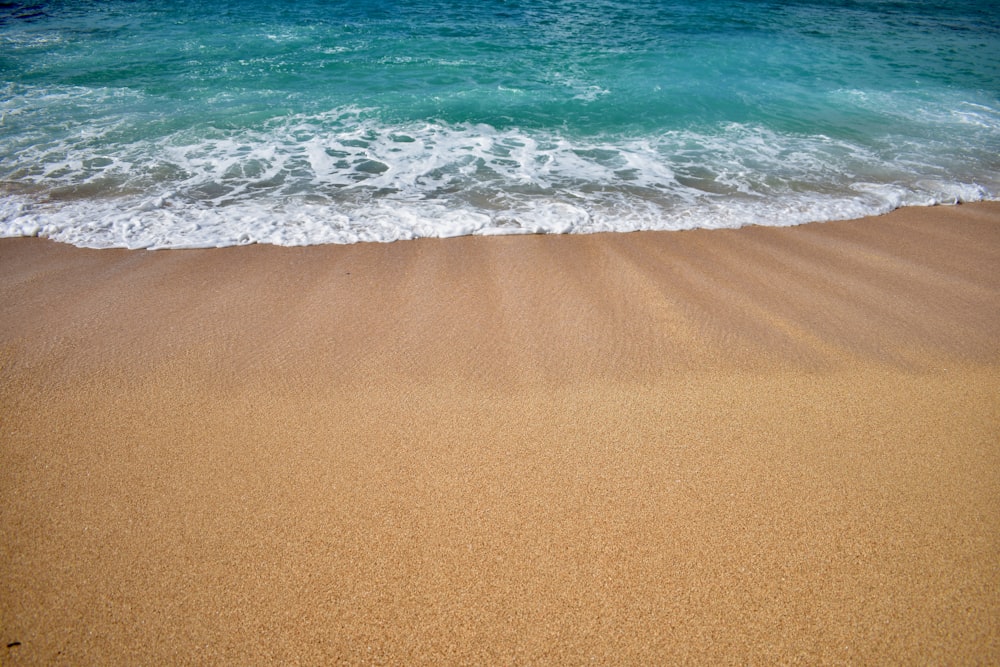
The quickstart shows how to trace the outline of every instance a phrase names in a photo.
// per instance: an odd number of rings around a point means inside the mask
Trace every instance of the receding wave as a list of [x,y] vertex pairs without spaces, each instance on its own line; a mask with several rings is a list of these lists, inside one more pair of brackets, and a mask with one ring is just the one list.
[[[0,206],[0,235],[40,235],[84,246],[169,247],[215,246],[254,242],[290,245],[392,240],[472,234],[575,233],[799,223],[880,213],[902,206],[996,198],[1000,192],[998,173],[982,167],[989,147],[945,144],[914,137],[888,137],[880,144],[814,134],[781,133],[756,124],[736,123],[642,135],[575,136],[570,133],[438,122],[386,122],[373,110],[350,107],[319,114],[298,114],[269,119],[252,128],[183,127],[151,138],[130,128],[137,120],[124,116],[93,120],[83,131],[50,132],[7,147],[0,177],[6,184]],[[933,122],[981,123],[991,135],[999,124],[994,110],[969,105]],[[88,99],[84,92],[65,91],[62,101],[79,105]],[[864,105],[872,102],[864,93],[845,91]],[[982,159],[970,166],[968,156],[982,151]]]

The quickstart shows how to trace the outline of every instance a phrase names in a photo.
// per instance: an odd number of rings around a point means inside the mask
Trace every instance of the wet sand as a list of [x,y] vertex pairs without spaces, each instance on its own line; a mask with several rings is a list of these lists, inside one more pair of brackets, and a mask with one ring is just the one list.
[[261,246],[177,251],[84,250],[39,239],[0,239],[0,664],[360,664],[998,663],[1000,647],[1000,203],[901,210],[879,218],[781,228],[652,233],[475,238],[299,248]]

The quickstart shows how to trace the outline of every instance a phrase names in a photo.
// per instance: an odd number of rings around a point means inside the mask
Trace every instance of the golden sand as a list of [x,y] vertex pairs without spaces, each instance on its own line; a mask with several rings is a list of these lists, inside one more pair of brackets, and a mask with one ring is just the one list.
[[251,247],[176,251],[83,250],[36,239],[0,239],[0,660],[1,664],[495,664],[848,663],[995,664],[1000,662],[1000,203],[901,210],[880,218],[782,228],[653,233],[477,238],[301,248]]

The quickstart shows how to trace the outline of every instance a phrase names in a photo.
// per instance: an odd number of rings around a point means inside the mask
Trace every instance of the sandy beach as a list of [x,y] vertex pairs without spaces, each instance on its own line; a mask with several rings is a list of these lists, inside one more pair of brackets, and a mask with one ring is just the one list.
[[0,664],[992,664],[1000,663],[1000,202],[902,210],[878,218],[800,226],[573,236],[482,237],[298,248],[263,246],[163,251],[85,250],[40,239],[0,239]]

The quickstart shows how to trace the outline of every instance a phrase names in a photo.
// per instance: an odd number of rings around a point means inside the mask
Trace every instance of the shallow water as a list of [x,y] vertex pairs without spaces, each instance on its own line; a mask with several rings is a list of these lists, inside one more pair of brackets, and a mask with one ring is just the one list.
[[816,2],[606,0],[584,3],[557,0],[463,3],[440,0],[282,2],[278,0],[204,3],[111,1],[0,3],[0,235],[42,235],[84,246],[169,247],[227,245],[251,242],[304,244],[496,233],[555,233],[801,223],[881,213],[900,206],[1000,198],[1000,26],[987,2],[856,1]]

